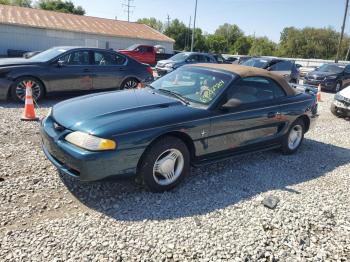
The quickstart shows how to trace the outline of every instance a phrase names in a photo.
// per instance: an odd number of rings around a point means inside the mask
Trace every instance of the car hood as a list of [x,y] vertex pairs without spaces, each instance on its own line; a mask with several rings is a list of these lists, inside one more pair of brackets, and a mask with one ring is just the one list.
[[333,75],[336,76],[339,74],[332,72],[325,72],[315,71],[311,71],[313,72],[309,72],[307,75],[308,77],[312,76],[316,77],[320,77],[333,76]]
[[161,60],[156,64],[159,66],[163,66],[170,63],[175,64],[179,64],[183,62],[178,61],[170,60],[172,59],[168,59],[166,60]]
[[339,94],[344,97],[350,99],[350,86],[340,91]]
[[1,59],[0,60],[0,67],[10,66],[19,65],[26,65],[39,64],[36,62],[32,62],[31,60],[23,58],[3,58]]
[[54,106],[52,111],[53,117],[56,122],[64,127],[74,131],[81,131],[100,136],[110,136],[126,132],[137,131],[162,125],[167,125],[178,121],[179,122],[185,120],[183,116],[194,116],[188,111],[207,111],[202,109],[196,109],[185,105],[177,99],[155,92],[150,89],[144,89],[142,90],[137,90],[119,91],[94,94],[64,101]]

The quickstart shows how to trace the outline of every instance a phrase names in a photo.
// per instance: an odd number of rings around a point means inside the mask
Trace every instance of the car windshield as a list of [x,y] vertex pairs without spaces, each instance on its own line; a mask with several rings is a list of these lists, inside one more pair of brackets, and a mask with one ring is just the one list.
[[135,44],[129,47],[125,49],[131,51],[132,51],[136,49],[139,45],[137,44]]
[[192,67],[182,67],[169,74],[168,74],[152,83],[151,87],[157,90],[161,93],[168,94],[172,93],[175,96],[183,98],[187,101],[207,105],[209,105],[230,82],[233,78],[232,74],[202,68]]
[[248,60],[243,63],[242,64],[242,65],[254,67],[261,68],[265,68],[268,64],[268,60],[264,59],[253,58]]
[[324,72],[339,73],[343,72],[345,67],[340,65],[326,64],[325,64],[321,66],[317,69],[317,71]]
[[180,53],[178,54],[177,54],[171,57],[170,60],[177,61],[185,61],[189,56],[189,54],[187,53]]
[[54,58],[67,51],[68,51],[68,49],[62,48],[51,48],[36,55],[32,57],[28,58],[28,60],[35,62],[45,62],[49,61]]

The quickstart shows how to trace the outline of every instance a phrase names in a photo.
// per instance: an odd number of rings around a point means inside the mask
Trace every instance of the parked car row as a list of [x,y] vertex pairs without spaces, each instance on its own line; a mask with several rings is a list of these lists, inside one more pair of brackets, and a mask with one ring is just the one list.
[[105,90],[118,89],[126,89],[135,88],[140,83],[147,84],[153,82],[153,70],[149,65],[143,64],[123,54],[110,50],[93,48],[61,47],[55,47],[35,55],[27,59],[23,58],[0,59],[0,99],[5,99],[10,97],[16,101],[23,101],[25,97],[25,85],[28,81],[32,82],[33,99],[39,100],[48,94],[56,92]]

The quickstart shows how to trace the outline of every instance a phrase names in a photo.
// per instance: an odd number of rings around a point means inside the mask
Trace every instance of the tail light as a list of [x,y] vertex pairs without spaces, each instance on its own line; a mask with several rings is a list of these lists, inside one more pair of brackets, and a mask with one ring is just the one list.
[[153,69],[152,68],[148,66],[147,69],[147,70],[153,77]]

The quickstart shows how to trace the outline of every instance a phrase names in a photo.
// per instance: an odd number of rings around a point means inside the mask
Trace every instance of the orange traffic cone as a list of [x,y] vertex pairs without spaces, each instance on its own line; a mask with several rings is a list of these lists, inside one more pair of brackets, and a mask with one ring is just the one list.
[[321,100],[321,84],[319,84],[318,88],[317,97],[317,101],[320,102]]
[[39,119],[35,114],[33,99],[32,94],[32,83],[33,82],[29,81],[25,83],[26,88],[25,105],[24,112],[22,116],[21,120],[26,121],[38,121]]

